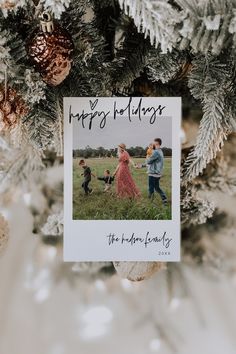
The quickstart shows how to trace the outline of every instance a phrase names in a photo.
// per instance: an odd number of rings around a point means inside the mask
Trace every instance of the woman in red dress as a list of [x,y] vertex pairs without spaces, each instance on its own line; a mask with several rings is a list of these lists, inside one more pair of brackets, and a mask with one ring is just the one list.
[[113,176],[116,176],[116,192],[118,197],[123,198],[136,198],[140,196],[140,192],[135,183],[132,177],[129,167],[129,163],[131,163],[135,166],[126,150],[126,148],[125,144],[120,144],[118,147],[118,153],[119,163],[117,167]]

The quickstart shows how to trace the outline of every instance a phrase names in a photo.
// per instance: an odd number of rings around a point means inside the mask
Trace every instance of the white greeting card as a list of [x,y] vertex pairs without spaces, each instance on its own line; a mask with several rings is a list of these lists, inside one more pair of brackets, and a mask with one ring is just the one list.
[[64,261],[180,261],[180,138],[181,98],[159,97],[146,98],[140,97],[69,97],[64,99],[64,244]]

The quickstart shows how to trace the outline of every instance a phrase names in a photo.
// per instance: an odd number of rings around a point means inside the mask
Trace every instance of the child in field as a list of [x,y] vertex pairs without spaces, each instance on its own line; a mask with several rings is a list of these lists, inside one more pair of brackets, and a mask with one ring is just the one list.
[[82,184],[82,188],[84,189],[85,195],[91,194],[93,189],[89,188],[89,184],[91,181],[91,176],[95,177],[92,173],[90,168],[86,163],[84,159],[80,160],[79,165],[80,166],[84,169],[84,171],[81,175],[85,176],[84,177],[84,180]]
[[155,147],[153,143],[150,143],[148,148],[146,152],[146,157],[147,159],[151,157],[153,153],[153,150],[155,150]]
[[[153,152],[155,149],[155,145],[152,143],[150,143],[148,148],[146,152],[146,162],[147,162],[148,159],[152,156]],[[137,168],[142,168],[147,167],[147,163],[143,163],[144,164],[139,164],[138,163]]]
[[112,186],[112,182],[114,181],[114,177],[110,175],[110,171],[109,170],[105,170],[104,172],[104,176],[102,177],[97,177],[97,179],[105,182],[104,192],[106,192],[110,191]]

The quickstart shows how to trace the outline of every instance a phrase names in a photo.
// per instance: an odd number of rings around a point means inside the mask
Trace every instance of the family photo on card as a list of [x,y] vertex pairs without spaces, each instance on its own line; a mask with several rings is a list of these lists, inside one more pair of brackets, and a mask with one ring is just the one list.
[[[78,167],[83,169],[82,175],[82,182],[81,186],[84,192],[84,196],[87,197],[93,194],[92,199],[94,202],[102,193],[106,193],[106,200],[117,198],[121,202],[125,200],[129,202],[130,206],[134,205],[135,201],[142,206],[141,197],[149,197],[150,203],[154,201],[155,194],[159,195],[163,206],[168,207],[168,202],[167,195],[160,185],[163,176],[164,162],[164,155],[161,147],[162,143],[162,138],[155,138],[146,149],[138,147],[139,153],[146,153],[146,156],[140,156],[140,158],[130,156],[129,150],[124,143],[119,143],[116,150],[116,156],[108,155],[89,158],[78,158],[75,149],[74,154],[75,165],[74,167],[76,176]],[[78,179],[75,178],[74,187],[74,208],[76,214],[76,207],[77,193],[81,196],[81,192],[78,192]],[[133,169],[145,169],[147,174],[146,183],[143,183],[143,171],[133,176]],[[112,170],[106,168],[106,159],[112,159],[111,166],[116,164],[116,168]],[[104,186],[103,190],[96,182],[94,180],[102,181]],[[142,180],[143,185],[139,188],[135,180]],[[103,174],[97,175],[97,170],[102,170],[103,167]],[[168,189],[168,194],[170,194],[171,183],[169,183]],[[90,146],[85,149],[85,156],[88,149],[92,150]],[[172,156],[168,156],[169,164]],[[117,215],[113,215],[113,219],[117,219]],[[76,151],[79,154],[81,150]],[[86,204],[86,198],[83,203]],[[168,152],[171,153],[170,147]],[[142,215],[145,217],[145,213]],[[105,148],[103,151],[106,152]],[[161,204],[159,203],[160,209]]]

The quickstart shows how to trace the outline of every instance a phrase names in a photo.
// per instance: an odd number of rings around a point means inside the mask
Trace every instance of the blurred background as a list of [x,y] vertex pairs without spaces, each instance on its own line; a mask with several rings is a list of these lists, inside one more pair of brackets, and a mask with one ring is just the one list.
[[[0,259],[0,353],[9,354],[78,354],[131,353],[140,354],[157,353],[166,354],[173,353],[190,354],[235,353],[236,341],[235,335],[236,319],[235,297],[236,293],[236,272],[216,271],[213,267],[195,266],[185,263],[169,265],[167,269],[159,272],[149,279],[141,282],[132,282],[113,273],[109,264],[74,264],[62,262],[62,247],[61,242],[56,243],[49,239],[43,239],[36,234],[31,234],[34,227],[36,205],[32,216],[32,206],[35,202],[33,195],[24,194],[6,208],[2,208],[2,213],[8,220],[11,233],[7,248]],[[224,201],[224,206],[232,216],[235,214],[233,197]],[[222,209],[224,199],[222,194]]]

